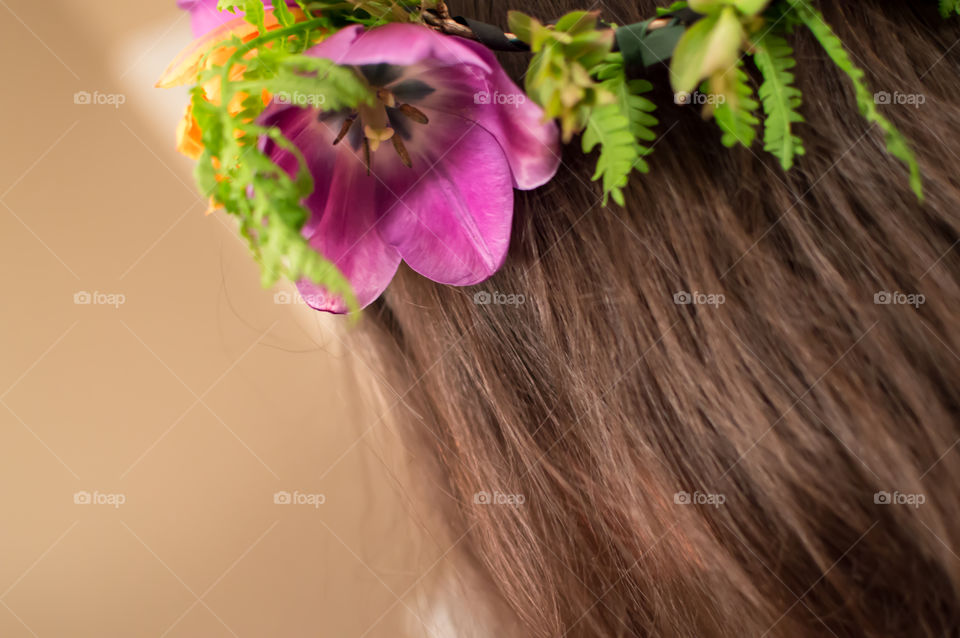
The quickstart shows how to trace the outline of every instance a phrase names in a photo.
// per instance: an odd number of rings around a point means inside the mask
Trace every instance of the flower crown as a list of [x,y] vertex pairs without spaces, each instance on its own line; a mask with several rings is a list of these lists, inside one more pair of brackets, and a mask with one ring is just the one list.
[[[178,150],[197,160],[195,180],[212,205],[236,217],[268,287],[282,277],[295,281],[307,304],[341,314],[367,306],[385,290],[402,260],[418,273],[440,283],[463,286],[487,280],[504,263],[509,243],[514,189],[532,190],[552,180],[560,163],[560,147],[579,135],[583,153],[598,151],[594,180],[600,182],[604,201],[625,205],[623,190],[633,172],[646,173],[656,134],[655,104],[643,95],[653,88],[642,76],[649,67],[667,63],[677,103],[700,103],[719,128],[723,145],[752,147],[762,127],[764,148],[788,171],[805,148],[795,126],[803,122],[789,37],[799,25],[808,29],[853,86],[860,114],[883,131],[888,152],[905,164],[916,197],[924,197],[918,163],[905,137],[878,111],[876,99],[841,41],[808,0],[695,0],[676,2],[642,23],[619,26],[602,21],[598,12],[574,11],[547,25],[516,10],[508,14],[510,33],[473,20],[451,16],[443,0],[280,0],[178,0],[191,14],[196,39],[167,69],[157,86],[192,84],[191,99],[178,130]],[[522,91],[499,65],[491,50],[532,52]],[[943,16],[960,13],[960,0],[939,0]],[[744,61],[751,58],[761,78],[756,94]]]

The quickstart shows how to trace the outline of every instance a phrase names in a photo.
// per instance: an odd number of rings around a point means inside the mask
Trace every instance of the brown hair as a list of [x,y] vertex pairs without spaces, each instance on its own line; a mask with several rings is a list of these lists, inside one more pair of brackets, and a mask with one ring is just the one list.
[[[495,277],[470,290],[440,286],[404,269],[365,320],[383,362],[406,391],[396,412],[439,460],[442,485],[458,502],[449,523],[523,626],[519,636],[960,636],[960,477],[957,381],[960,377],[958,257],[960,81],[960,27],[937,16],[936,1],[821,3],[823,11],[877,91],[925,96],[922,106],[892,104],[881,108],[914,144],[925,176],[926,204],[920,205],[908,188],[905,167],[884,152],[881,132],[862,122],[849,84],[805,31],[794,36],[806,123],[798,126],[808,152],[788,174],[758,148],[725,150],[714,123],[701,121],[695,108],[674,105],[665,71],[655,72],[660,137],[648,175],[632,177],[626,208],[600,206],[590,158],[569,146],[557,180],[536,192],[518,193],[509,261]],[[623,25],[654,14],[654,1],[606,0],[598,6],[606,19]],[[451,2],[455,11],[504,26],[510,0]],[[516,7],[546,20],[591,3],[527,1]],[[522,495],[523,504],[477,504],[483,492]],[[476,292],[497,293],[512,303],[475,304]],[[527,60],[515,54],[502,59],[516,78]],[[683,304],[682,291],[705,303]]]

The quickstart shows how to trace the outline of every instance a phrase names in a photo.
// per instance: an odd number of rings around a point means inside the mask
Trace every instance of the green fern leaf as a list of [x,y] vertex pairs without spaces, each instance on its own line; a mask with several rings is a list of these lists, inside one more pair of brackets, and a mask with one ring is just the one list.
[[763,76],[763,81],[759,89],[759,94],[766,117],[764,124],[764,149],[778,158],[783,169],[788,171],[793,165],[795,156],[804,155],[805,151],[802,141],[793,131],[793,125],[805,121],[798,110],[802,102],[801,92],[794,85],[794,75],[790,71],[796,63],[793,57],[793,50],[782,36],[768,33],[753,42],[753,60]]
[[613,103],[596,107],[592,112],[582,139],[583,151],[590,152],[598,143],[601,147],[601,153],[593,180],[602,179],[605,205],[610,195],[620,206],[625,205],[621,189],[626,186],[630,174],[634,169],[646,174],[650,169],[644,157],[653,152],[651,148],[641,143],[653,141],[657,136],[652,129],[659,122],[652,114],[657,105],[640,94],[652,91],[652,85],[644,80],[627,80],[621,54],[612,54],[595,71],[601,90],[615,97]]
[[630,128],[630,121],[621,111],[617,104],[607,104],[595,108],[591,113],[582,137],[582,148],[587,154],[600,144],[600,154],[593,180],[602,179],[602,186],[604,193],[603,203],[606,205],[610,196],[622,207],[626,204],[621,190],[627,185],[629,175],[638,161],[637,144]]
[[939,6],[941,15],[945,18],[955,14],[960,14],[960,0],[939,0]]
[[916,158],[905,137],[886,117],[879,113],[873,94],[866,84],[864,72],[853,63],[842,42],[825,21],[820,13],[805,0],[789,0],[801,20],[819,42],[829,57],[850,79],[854,88],[858,107],[863,117],[869,122],[876,125],[883,131],[887,150],[892,155],[903,162],[908,167],[910,174],[909,182],[919,201],[923,202],[923,192],[922,179]]
[[[299,104],[331,109],[352,108],[373,99],[365,82],[351,69],[337,66],[328,60],[293,54],[314,42],[316,29],[326,26],[326,18],[311,20],[272,31],[245,43],[235,39],[229,43],[237,49],[226,64],[204,71],[192,91],[193,114],[200,130],[204,150],[196,169],[196,179],[205,196],[209,196],[215,206],[238,219],[240,232],[262,269],[262,283],[269,285],[282,277],[295,281],[306,278],[323,287],[331,295],[340,297],[351,311],[358,308],[357,300],[347,279],[333,263],[311,248],[300,232],[309,215],[302,202],[313,190],[313,181],[301,152],[276,129],[268,129],[255,122],[264,107],[259,90],[265,88],[276,97],[283,95]],[[262,148],[260,142],[268,137],[296,158],[298,170],[290,174],[276,164]],[[217,105],[206,99],[203,84],[214,78],[220,79],[222,97]],[[229,70],[243,58],[246,69],[243,79],[231,80]],[[231,113],[228,106],[241,93],[247,93],[240,114]],[[242,6],[248,8],[254,0],[245,0]],[[248,17],[256,18],[256,12],[248,12]],[[291,46],[274,46],[281,41]]]
[[[597,74],[601,88],[615,96],[618,107],[630,122],[630,131],[637,140],[649,142],[657,138],[652,128],[660,122],[652,114],[656,109],[656,104],[641,95],[650,91],[654,88],[651,83],[645,80],[627,80],[621,56],[616,54],[609,57],[607,62],[598,67]],[[638,142],[638,169],[644,173],[648,171],[648,166],[642,158],[653,151]]]
[[[726,100],[716,106],[714,110],[714,118],[723,133],[721,140],[725,146],[730,147],[740,144],[747,148],[751,147],[756,137],[756,127],[759,123],[759,119],[754,115],[760,105],[754,98],[753,90],[749,83],[749,76],[744,72],[742,60],[739,60],[736,66],[729,75],[732,82],[732,90]],[[705,85],[700,91],[706,94],[711,94]]]
[[278,2],[273,5],[273,12],[281,26],[286,27],[290,26],[296,22],[296,19],[288,7],[286,2]]

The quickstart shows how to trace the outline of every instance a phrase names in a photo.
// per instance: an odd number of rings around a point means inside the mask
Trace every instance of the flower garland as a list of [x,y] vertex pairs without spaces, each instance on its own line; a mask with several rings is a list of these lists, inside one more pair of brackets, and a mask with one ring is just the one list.
[[[452,17],[442,0],[208,0],[179,0],[180,7],[190,11],[197,40],[172,62],[157,86],[192,85],[191,99],[178,130],[178,150],[197,160],[196,180],[212,205],[236,217],[268,287],[282,277],[295,281],[306,302],[318,309],[342,314],[367,306],[385,290],[401,261],[431,280],[452,285],[473,285],[489,277],[503,264],[509,243],[514,189],[531,190],[551,181],[559,165],[560,145],[579,135],[585,154],[598,149],[596,174],[605,198],[624,206],[624,190],[633,172],[648,173],[656,125],[655,104],[644,96],[653,86],[639,75],[649,66],[669,62],[671,84],[679,102],[689,101],[695,89],[710,97],[703,111],[717,123],[724,146],[752,146],[762,129],[763,146],[788,171],[805,149],[796,129],[802,97],[790,70],[796,65],[788,39],[797,27],[806,27],[852,84],[861,115],[883,131],[887,150],[907,166],[911,187],[922,201],[922,183],[917,161],[904,136],[878,110],[872,93],[840,40],[808,0],[688,0],[658,10],[658,16],[633,26],[602,23],[599,12],[575,11],[548,25],[516,10],[507,15],[511,34],[472,20]],[[523,91],[508,78],[490,49],[533,52]],[[751,58],[762,80],[755,94],[744,60]],[[960,13],[960,0],[939,0],[943,16]]]

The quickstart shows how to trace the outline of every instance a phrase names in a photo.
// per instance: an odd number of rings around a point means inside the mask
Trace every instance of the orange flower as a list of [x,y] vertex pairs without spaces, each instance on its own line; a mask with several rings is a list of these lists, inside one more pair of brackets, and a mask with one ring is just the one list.
[[203,147],[201,139],[201,132],[196,120],[193,116],[193,111],[192,104],[188,102],[183,116],[178,125],[176,134],[177,138],[176,146],[176,150],[182,154],[190,158],[195,160],[199,159],[203,151]]
[[[235,34],[245,44],[259,35],[257,28],[242,17],[236,17],[197,39],[185,48],[171,63],[164,72],[156,85],[159,88],[167,88],[194,82],[200,72],[214,65],[223,65],[234,52],[234,48],[229,46],[220,46],[216,51],[212,50]],[[280,25],[272,11],[265,14],[265,28],[270,31]],[[303,12],[296,7],[290,10],[298,21],[305,18]],[[206,65],[203,58],[209,51]]]
[[[170,64],[156,84],[161,89],[195,82],[203,71],[226,64],[235,51],[235,47],[222,44],[234,36],[247,43],[259,35],[258,29],[243,18],[238,17],[209,32],[186,47]],[[188,157],[198,159],[203,151],[200,128],[193,114],[192,104],[188,104],[183,117],[177,128],[177,150]],[[203,84],[204,98],[213,104],[219,104],[221,97],[221,82],[218,76]],[[227,110],[232,116],[243,110],[242,103],[249,95],[244,92],[237,92],[231,100]],[[230,81],[241,80],[247,66],[236,63],[229,71]],[[265,28],[272,31],[280,26],[273,12],[268,12],[265,17]],[[300,9],[290,9],[297,20],[306,18]],[[261,96],[265,105],[270,101],[271,95],[265,89]]]

